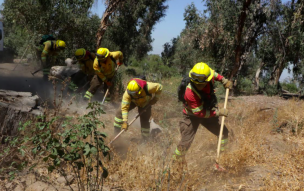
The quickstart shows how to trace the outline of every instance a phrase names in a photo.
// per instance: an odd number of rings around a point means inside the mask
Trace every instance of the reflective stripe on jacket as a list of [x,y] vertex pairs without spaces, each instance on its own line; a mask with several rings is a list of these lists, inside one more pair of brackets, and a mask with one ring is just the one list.
[[46,58],[48,55],[57,56],[57,55],[59,51],[60,50],[56,50],[56,41],[47,41],[43,43],[43,48],[39,49],[42,50],[41,56],[41,60],[44,61],[46,60]]
[[121,63],[123,60],[123,55],[121,51],[118,51],[114,52],[109,52],[109,54],[105,60],[103,61],[97,59],[97,56],[94,61],[93,67],[96,73],[102,81],[106,81],[106,79],[111,78],[114,76],[115,71],[116,67],[116,63],[114,62],[113,62],[112,58],[117,61],[118,59]]
[[186,102],[185,107],[183,111],[186,115],[190,115],[195,116],[201,118],[207,118],[214,117],[216,114],[215,110],[211,110],[206,108],[204,108],[204,102],[202,101],[200,93],[206,94],[205,95],[205,99],[210,99],[211,101],[211,91],[215,90],[211,90],[211,86],[210,83],[214,83],[214,81],[222,81],[223,77],[223,76],[220,75],[212,70],[212,72],[214,72],[214,76],[210,82],[201,90],[200,91],[202,92],[196,92],[199,91],[195,89],[191,83],[189,83],[186,89],[185,93],[184,98]]
[[124,93],[122,100],[121,106],[123,121],[127,121],[128,119],[128,115],[129,109],[131,102],[135,103],[136,106],[143,108],[150,102],[151,98],[152,98],[152,94],[155,94],[155,99],[159,99],[159,97],[162,91],[162,85],[158,83],[147,82],[147,89],[149,94],[151,94],[151,95],[147,95],[145,91],[142,91],[142,92],[139,98],[137,99],[132,98],[129,94],[128,95],[127,89]]

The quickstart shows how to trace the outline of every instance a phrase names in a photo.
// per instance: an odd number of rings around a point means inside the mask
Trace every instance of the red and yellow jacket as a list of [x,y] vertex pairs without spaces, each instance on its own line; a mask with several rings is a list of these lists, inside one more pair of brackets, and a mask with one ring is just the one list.
[[102,81],[106,81],[108,79],[113,77],[115,72],[116,66],[116,62],[114,62],[114,60],[117,61],[117,60],[122,63],[123,59],[123,55],[121,51],[118,51],[114,52],[109,52],[109,54],[105,60],[103,61],[97,59],[97,56],[94,61],[93,67],[96,73]]
[[95,54],[88,51],[86,51],[86,54],[84,58],[78,61],[78,63],[81,69],[85,74],[90,75],[94,75],[95,73],[95,71],[93,67],[93,64],[96,57]]
[[201,97],[200,93],[206,94],[205,95],[205,101],[209,99],[211,100],[211,91],[215,91],[211,88],[211,82],[213,85],[215,81],[221,81],[225,78],[223,76],[217,73],[213,70],[211,71],[214,72],[214,76],[210,82],[201,90],[199,90],[203,92],[197,92],[197,90],[195,89],[191,83],[189,83],[186,89],[185,93],[184,98],[186,102],[185,107],[183,111],[184,114],[194,116],[201,118],[210,118],[215,116],[217,111],[204,108],[204,104],[202,100],[201,101]]
[[143,108],[149,103],[152,98],[152,94],[156,94],[154,98],[158,100],[160,95],[162,91],[162,85],[158,83],[147,82],[143,80],[135,78],[132,78],[137,81],[138,85],[143,89],[145,89],[144,86],[147,86],[148,93],[149,95],[144,91],[142,91],[139,98],[135,99],[130,96],[126,90],[123,95],[121,106],[123,121],[127,121],[128,120],[128,116],[129,108],[132,101],[136,106]]

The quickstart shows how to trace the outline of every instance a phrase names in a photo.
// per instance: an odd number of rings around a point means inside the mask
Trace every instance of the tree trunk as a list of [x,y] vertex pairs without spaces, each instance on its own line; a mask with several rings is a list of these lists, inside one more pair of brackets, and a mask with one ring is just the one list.
[[18,128],[20,127],[19,123],[23,123],[36,117],[43,114],[42,109],[37,107],[38,100],[38,96],[32,96],[32,93],[28,92],[18,92],[6,90],[0,90],[0,140],[3,140],[3,136],[13,136],[18,134]]
[[243,4],[243,8],[238,20],[238,29],[235,38],[236,43],[235,54],[235,63],[234,67],[229,76],[229,79],[232,80],[232,78],[236,75],[239,70],[241,62],[241,57],[243,53],[242,40],[242,38],[243,30],[247,15],[246,11],[248,10],[251,3],[251,0],[245,0]]
[[269,81],[269,85],[278,85],[280,77],[282,73],[284,68],[285,68],[285,65],[283,61],[282,61],[277,65],[275,66],[271,74],[270,80]]
[[259,67],[256,72],[255,79],[255,90],[258,90],[259,88],[259,77],[263,67],[265,66],[265,63],[263,62],[262,61]]
[[102,39],[105,33],[107,28],[109,25],[109,19],[112,14],[122,2],[127,1],[125,0],[110,0],[108,3],[108,5],[102,17],[99,29],[98,30],[96,36],[97,40],[96,45],[96,50],[100,47]]

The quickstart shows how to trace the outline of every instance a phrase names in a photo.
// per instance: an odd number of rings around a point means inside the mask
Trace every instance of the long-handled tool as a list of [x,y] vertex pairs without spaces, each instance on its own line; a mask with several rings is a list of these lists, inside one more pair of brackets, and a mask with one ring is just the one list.
[[[105,94],[101,104],[103,104],[107,95],[109,91],[110,87],[109,86]],[[111,81],[111,83],[119,67],[119,65],[117,65],[116,69],[115,69],[113,77]]]
[[[224,126],[225,116],[222,116],[221,125],[219,136],[218,144],[217,149],[217,155],[216,162],[215,166],[218,171],[225,171],[225,169],[219,165],[220,150],[221,144],[222,135]],[[226,91],[224,106],[224,110],[225,109],[227,108],[227,104],[229,93],[229,88],[227,88]]]
[[[141,112],[137,114],[134,118],[128,125],[129,127],[132,123],[133,125],[133,123],[139,116],[143,114],[150,105],[149,103]],[[125,129],[121,130],[121,132],[115,136],[111,142],[110,141],[109,145],[115,141],[125,130],[123,130]]]
[[35,74],[43,69],[44,68],[41,68],[33,72],[30,73],[34,76],[34,74]]

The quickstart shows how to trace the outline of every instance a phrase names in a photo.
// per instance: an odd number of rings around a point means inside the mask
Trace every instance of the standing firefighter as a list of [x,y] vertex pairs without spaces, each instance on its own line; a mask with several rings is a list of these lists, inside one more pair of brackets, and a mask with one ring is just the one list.
[[[125,91],[122,99],[121,108],[117,110],[114,122],[114,131],[116,135],[121,129],[128,130],[128,112],[133,109],[137,106],[138,108],[138,112],[140,113],[145,110],[140,117],[141,128],[141,132],[143,139],[148,139],[150,132],[150,125],[149,120],[151,116],[151,105],[153,105],[157,102],[162,91],[162,84],[156,83],[148,82],[142,79],[137,78],[133,78],[127,85],[127,90]],[[152,94],[155,94],[154,98],[152,100]]]
[[[39,47],[38,48],[38,52],[42,53],[41,54],[41,64],[43,69],[43,73],[44,79],[48,79],[47,78],[50,72],[50,68],[55,64],[57,56],[60,51],[65,49],[66,45],[64,41],[60,40],[48,40],[44,42],[43,42],[41,46]],[[52,62],[50,57],[50,56],[52,56]]]
[[[84,97],[85,99],[90,100],[96,92],[99,87],[104,83],[104,91],[105,93],[108,88],[110,88],[110,94],[114,93],[113,92],[112,80],[115,74],[115,70],[117,65],[120,66],[124,63],[122,63],[123,59],[123,55],[121,51],[110,52],[107,48],[99,48],[97,51],[95,61],[94,59],[93,67],[96,73],[91,81],[89,90],[86,93]],[[110,98],[107,98],[108,102]]]
[[[189,78],[184,78],[179,88],[179,100],[183,102],[185,107],[183,110],[183,120],[179,123],[181,135],[181,139],[175,151],[174,158],[183,164],[187,161],[185,161],[185,155],[187,151],[190,147],[193,141],[198,128],[200,124],[207,128],[210,132],[217,136],[219,135],[220,129],[219,116],[228,116],[228,110],[223,108],[219,109],[217,107],[217,100],[214,91],[214,82],[219,81],[223,84],[225,88],[232,88],[232,82],[226,79],[222,76],[214,71],[205,63],[201,62],[196,64],[189,73]],[[225,125],[223,132],[223,137],[221,141],[221,150],[224,151],[224,146],[228,140],[228,130]],[[185,88],[183,91],[183,86]]]
[[84,78],[86,77],[89,82],[93,77],[95,73],[95,72],[93,68],[93,64],[96,57],[95,54],[85,50],[84,48],[80,48],[82,49],[77,49],[75,53],[75,56],[81,69],[80,71],[76,73],[71,76],[72,82],[76,84],[76,86],[82,85],[85,80]]

